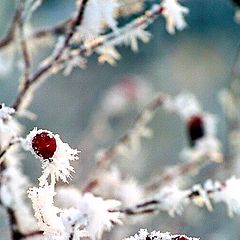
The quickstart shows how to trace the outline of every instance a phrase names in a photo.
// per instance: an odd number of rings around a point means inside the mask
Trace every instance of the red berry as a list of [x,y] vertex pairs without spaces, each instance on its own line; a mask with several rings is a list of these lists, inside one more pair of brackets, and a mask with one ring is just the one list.
[[236,7],[237,6],[240,7],[240,0],[232,0],[232,1]]
[[178,236],[171,239],[174,240],[188,240],[190,239],[184,236]]
[[197,140],[203,137],[205,132],[203,119],[202,116],[196,115],[194,116],[192,116],[187,123],[187,128],[189,139],[190,145],[193,146],[195,145],[196,141]]
[[32,140],[32,147],[33,149],[36,154],[44,159],[47,159],[52,158],[56,150],[57,144],[56,146],[56,141],[54,135],[48,132],[42,132],[35,135]]

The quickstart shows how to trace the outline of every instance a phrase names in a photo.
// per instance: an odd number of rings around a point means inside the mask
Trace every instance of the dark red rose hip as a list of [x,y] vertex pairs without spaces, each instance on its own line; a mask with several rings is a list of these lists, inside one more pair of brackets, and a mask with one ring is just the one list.
[[239,7],[240,7],[240,0],[232,0],[233,4],[234,4]]
[[48,132],[42,132],[35,135],[32,140],[32,147],[34,151],[36,154],[44,159],[47,159],[52,158],[56,150],[57,144],[56,146],[56,141],[54,137],[55,136]]
[[202,116],[201,116],[195,115],[197,116],[193,116],[188,120],[187,125],[187,129],[189,140],[190,145],[193,146],[195,145],[196,141],[197,140],[203,137],[205,132],[203,119]]
[[171,239],[174,240],[188,240],[190,239],[184,236],[178,236]]

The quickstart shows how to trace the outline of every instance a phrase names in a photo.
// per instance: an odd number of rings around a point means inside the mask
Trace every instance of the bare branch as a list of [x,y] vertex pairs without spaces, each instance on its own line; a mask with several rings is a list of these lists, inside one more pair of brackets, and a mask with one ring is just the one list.
[[39,80],[41,80],[41,77],[49,71],[61,57],[65,50],[68,46],[73,36],[76,29],[79,25],[81,25],[84,13],[88,0],[83,0],[79,9],[77,17],[75,19],[71,24],[71,26],[66,36],[63,44],[56,55],[52,60],[52,61],[45,66],[41,68],[27,81],[25,83],[21,89],[17,98],[13,104],[12,106],[16,111],[17,112],[21,104],[31,87]]
[[19,9],[16,9],[13,19],[7,32],[5,36],[1,39],[0,40],[0,49],[7,46],[14,38],[15,28],[16,30],[17,23],[20,17],[20,14]]
[[162,93],[161,93],[149,103],[137,117],[133,126],[130,130],[126,133],[115,143],[111,146],[103,151],[97,159],[97,163],[99,168],[106,168],[109,166],[111,159],[112,159],[118,155],[118,147],[123,144],[124,145],[128,145],[131,140],[133,134],[135,134],[140,130],[145,127],[145,126],[152,118],[155,112],[163,103],[166,97],[166,95]]
[[5,148],[1,150],[0,155],[0,166],[2,164],[3,160],[3,158],[5,155],[9,150],[12,146],[18,143],[19,143],[19,139],[12,138],[12,139]]
[[23,19],[24,7],[24,1],[20,1],[20,15],[21,15],[18,22],[19,31],[20,41],[20,46],[23,58],[24,66],[24,82],[28,81],[30,73],[31,64],[30,55],[26,39],[24,25]]
[[88,182],[83,191],[86,192],[92,191],[98,184],[98,171],[100,171],[107,168],[110,164],[112,159],[118,155],[119,155],[119,153],[118,149],[123,145],[127,147],[130,143],[133,136],[136,137],[137,134],[141,139],[141,130],[143,130],[148,122],[151,120],[155,112],[163,103],[166,97],[166,95],[162,93],[161,93],[149,103],[137,117],[134,124],[133,123],[133,127],[129,130],[111,146],[103,151],[97,159],[97,169],[95,170],[95,174],[90,174],[91,176],[95,176],[93,179]]
[[145,190],[147,193],[159,190],[159,189],[176,181],[180,178],[186,177],[192,174],[196,174],[198,171],[209,163],[209,159],[211,160],[208,155],[204,153],[198,156],[190,161],[184,163],[176,166],[166,168],[160,176],[156,176],[151,179],[145,186]]

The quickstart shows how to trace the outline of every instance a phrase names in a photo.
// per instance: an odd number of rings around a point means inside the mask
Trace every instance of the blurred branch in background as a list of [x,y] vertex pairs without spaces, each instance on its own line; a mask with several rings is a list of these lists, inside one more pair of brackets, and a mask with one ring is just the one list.
[[[116,226],[123,224],[122,231],[130,228],[130,216],[134,215],[137,221],[143,222],[143,215],[165,211],[171,216],[180,215],[190,203],[212,210],[212,203],[224,202],[227,206],[229,217],[240,213],[239,176],[228,177],[233,174],[238,174],[240,141],[239,126],[239,87],[237,81],[239,73],[238,69],[240,53],[239,49],[232,69],[231,86],[220,96],[229,122],[230,137],[232,148],[229,156],[222,156],[226,146],[221,144],[218,134],[217,116],[204,110],[195,95],[183,89],[180,94],[173,94],[173,89],[159,93],[149,84],[151,77],[147,75],[146,80],[129,77],[122,79],[106,91],[97,105],[86,130],[79,138],[81,147],[87,146],[85,160],[94,164],[93,171],[88,171],[82,166],[87,176],[82,183],[77,183],[77,187],[62,185],[70,181],[74,170],[80,175],[78,168],[72,166],[72,162],[79,159],[79,151],[60,139],[60,135],[45,129],[34,128],[25,138],[23,134],[23,128],[17,119],[23,116],[31,116],[27,109],[35,95],[35,90],[48,78],[52,78],[61,71],[68,76],[75,67],[86,68],[88,59],[95,54],[99,63],[108,63],[114,66],[121,57],[118,47],[125,45],[135,52],[139,51],[139,40],[146,43],[150,40],[149,26],[160,17],[164,18],[166,30],[170,35],[187,28],[185,17],[190,11],[177,0],[148,1],[124,0],[76,0],[74,10],[65,19],[46,29],[37,30],[30,26],[32,16],[41,5],[47,3],[40,0],[19,0],[11,24],[0,42],[0,50],[8,56],[10,47],[18,63],[20,72],[18,93],[11,107],[0,104],[0,203],[9,219],[9,231],[11,240],[32,239],[66,240],[83,239],[99,240],[105,238],[105,232],[111,232],[110,239],[119,239]],[[162,118],[172,114],[177,115],[181,121],[173,123],[185,129],[186,138],[175,133],[171,137],[182,143],[177,146],[165,146],[165,151],[156,143],[150,142],[146,151],[141,145],[141,139],[151,137],[154,131],[166,132],[154,116],[160,106],[165,114],[161,114]],[[203,178],[198,172],[211,162],[222,162],[225,158],[235,166],[230,171],[225,166],[223,171],[218,171],[220,177],[227,175],[226,180],[218,181],[207,180],[203,185],[194,183],[196,179],[188,177]],[[40,161],[42,171],[37,183],[33,185],[23,171],[20,154],[22,150],[29,151]],[[128,239],[145,240],[194,240],[184,235],[172,235],[168,233],[153,232],[149,234],[145,229]],[[138,180],[133,175],[133,168],[144,168],[145,172],[152,173],[154,169],[149,160],[155,152],[162,153],[167,151],[167,155],[159,157],[162,161],[156,169],[156,176],[143,183],[143,178]],[[162,82],[172,81],[171,74],[179,75],[187,70],[178,68],[185,59],[185,52],[189,49],[188,41],[175,65],[161,59],[164,69],[168,69],[167,78],[162,76],[163,67],[160,69]],[[122,120],[132,110],[145,105],[130,129],[123,134],[120,127],[118,135],[116,129],[118,125],[111,122]],[[51,52],[41,60],[32,54],[42,39],[52,39]],[[168,36],[168,45],[163,45],[161,55],[167,57],[173,54],[169,46],[173,44],[177,56],[182,45],[174,44]],[[161,170],[170,158],[172,152],[178,152],[181,162]],[[192,80],[196,78],[191,68],[196,67],[197,71],[206,72],[202,68],[192,63],[187,71]],[[143,62],[148,62],[144,54],[150,54],[154,51],[142,54],[137,63],[138,70]],[[70,83],[62,92],[74,98]],[[152,71],[158,72],[159,62],[155,65],[150,62],[147,67]],[[177,221],[170,225],[164,217],[168,231],[180,225]],[[90,62],[92,69],[88,74],[98,75],[100,71]],[[91,91],[94,96],[94,88],[88,81],[83,89]],[[182,222],[193,221],[185,213],[181,218]],[[65,112],[61,106],[62,115],[53,118],[55,125]],[[57,91],[56,87],[49,92],[52,98]],[[8,66],[4,58],[2,70]],[[199,210],[195,217],[200,218],[202,214]],[[122,136],[113,142],[115,135]],[[32,206],[26,200],[27,196],[31,200]],[[204,2],[204,6],[210,6],[210,2]],[[66,110],[75,108],[71,104]],[[111,75],[103,75],[108,80]],[[103,149],[99,151],[98,147],[104,145]],[[198,55],[191,53],[197,60]],[[42,118],[45,112],[47,105],[43,110]],[[153,93],[157,93],[155,98],[152,98]],[[204,62],[208,55],[204,55]],[[64,128],[68,126],[64,121]],[[81,184],[86,184],[82,189]]]

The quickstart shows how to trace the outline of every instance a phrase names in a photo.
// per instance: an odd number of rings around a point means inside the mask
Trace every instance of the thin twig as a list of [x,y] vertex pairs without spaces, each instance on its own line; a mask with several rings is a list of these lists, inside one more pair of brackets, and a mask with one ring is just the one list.
[[12,139],[11,141],[10,139],[10,141],[6,147],[2,150],[1,149],[0,156],[0,166],[2,164],[3,160],[3,158],[8,151],[9,151],[12,146],[20,142],[19,141],[19,140]]
[[108,34],[99,37],[87,45],[81,45],[78,51],[75,51],[67,57],[61,59],[62,54],[70,41],[74,33],[74,29],[81,24],[82,19],[85,7],[87,3],[87,0],[82,2],[82,7],[79,12],[78,18],[73,22],[71,30],[65,39],[63,46],[53,60],[46,64],[44,64],[37,70],[35,74],[32,75],[31,80],[27,82],[22,88],[12,106],[17,112],[23,100],[28,93],[29,90],[38,82],[46,76],[48,76],[48,74],[52,69],[58,65],[61,65],[77,56],[83,56],[97,48],[104,45],[105,43],[116,40],[125,32],[127,32],[132,29],[137,28],[149,22],[149,25],[157,16],[161,15],[163,9],[161,6],[150,11],[146,11],[146,13],[142,16],[133,21],[121,30]]
[[[72,17],[68,19],[61,21],[63,22],[58,23],[54,26],[47,28],[41,29],[34,32],[28,37],[29,41],[36,39],[42,38],[54,35],[59,35],[64,34],[70,25],[71,25],[73,21]],[[6,47],[12,43],[14,39],[14,32],[15,28],[18,18],[16,19],[15,20],[15,16],[7,33],[1,40],[0,38],[0,49]],[[125,7],[128,11],[131,7],[131,5],[137,4],[140,0],[136,0],[129,3],[127,2],[119,6],[118,15],[118,17],[125,15],[124,11]],[[144,0],[142,0],[139,2],[144,2]]]
[[17,24],[18,21],[20,17],[20,14],[19,9],[16,9],[15,13],[9,28],[5,36],[1,39],[0,40],[0,49],[7,46],[14,38],[15,31]]
[[119,145],[126,144],[126,146],[129,142],[131,138],[132,133],[135,133],[134,129],[138,129],[138,128],[146,123],[145,117],[149,114],[154,114],[154,113],[163,103],[166,97],[166,95],[162,93],[159,93],[157,97],[152,100],[137,117],[134,124],[133,123],[133,127],[120,138],[112,145],[106,149],[105,149],[101,155],[97,160],[97,163],[100,168],[104,167],[104,169],[108,167],[110,162],[118,153],[117,149]]
[[43,235],[43,231],[39,230],[35,230],[37,231],[34,231],[27,233],[22,234],[22,238],[20,239],[24,239],[32,237],[39,236],[39,235],[42,236]]
[[172,183],[182,177],[187,177],[188,175],[196,173],[208,163],[209,163],[209,159],[211,160],[210,156],[209,155],[204,153],[191,160],[192,161],[185,162],[179,165],[171,167],[169,167],[163,171],[164,172],[157,177],[156,176],[147,183],[144,188],[146,193],[153,192],[158,190],[163,187]]
[[95,177],[89,181],[84,188],[83,192],[89,192],[91,191],[98,185],[99,181],[98,176],[98,172],[104,170],[102,169],[107,169],[110,164],[112,159],[118,155],[118,150],[119,146],[124,145],[128,145],[131,140],[132,136],[148,123],[148,122],[153,116],[155,112],[163,103],[166,97],[166,95],[162,93],[161,93],[149,103],[137,117],[134,123],[132,128],[129,130],[120,138],[112,145],[103,151],[100,156],[97,160],[97,169],[95,169],[95,174],[90,174],[90,175]]
[[6,207],[6,209],[9,219],[10,224],[8,225],[10,225],[10,229],[11,239],[14,240],[21,240],[23,238],[23,234],[17,229],[19,229],[17,225],[17,220],[13,209],[8,207]]
[[[54,35],[60,35],[65,33],[67,28],[70,26],[73,20],[74,19],[70,18],[68,19],[56,24],[55,26],[38,30],[34,32],[29,36],[28,37],[29,41],[46,37]],[[11,26],[8,32],[5,37],[3,37],[0,41],[0,49],[7,47],[9,45],[13,42],[14,38],[14,32],[17,21],[14,21],[14,26],[15,27]]]
[[20,41],[20,48],[22,53],[24,65],[24,80],[23,85],[24,83],[24,82],[28,81],[30,73],[31,63],[30,55],[29,51],[25,34],[24,24],[23,20],[23,16],[22,16],[24,12],[24,1],[20,1],[20,15],[21,15],[18,22],[19,31]]
[[26,238],[33,237],[40,235],[43,235],[43,231],[39,230],[34,231],[27,233],[22,233],[19,229],[16,216],[15,215],[15,211],[11,208],[7,207],[6,210],[9,217],[10,226],[10,230],[11,238],[13,240],[21,240]]
[[16,111],[17,112],[24,98],[33,85],[39,80],[41,80],[41,76],[42,78],[44,74],[47,74],[50,69],[54,66],[55,66],[55,62],[58,62],[65,50],[68,46],[73,36],[76,29],[82,22],[84,13],[88,0],[83,0],[79,9],[78,14],[74,21],[71,24],[71,26],[65,38],[64,42],[58,52],[52,60],[52,61],[45,66],[41,67],[40,68],[28,81],[27,80],[21,89],[15,101],[12,106]]
[[[154,196],[151,200],[147,200],[133,206],[121,208],[110,210],[110,212],[120,212],[126,215],[134,215],[149,214],[156,213],[160,211],[170,211],[171,208],[171,202],[168,202],[169,194],[163,194],[162,196],[157,198],[155,197]],[[222,191],[226,188],[225,182],[219,182],[219,187],[216,188],[211,190],[206,190],[201,187],[198,184],[199,188],[198,189],[193,187],[192,189],[184,190],[186,193],[186,195],[182,201],[187,200],[187,199],[196,204],[200,206],[206,205],[206,206],[211,212],[212,208],[211,204],[209,200],[210,199],[214,196],[214,194]],[[172,199],[172,206],[176,208],[176,203]],[[162,207],[164,208],[161,207],[166,205],[164,204],[167,204],[168,208]],[[170,193],[174,195],[174,192]]]
[[[240,62],[240,44],[239,44],[235,55],[230,73],[229,80],[228,90],[230,93],[233,100],[233,104],[237,105],[239,96],[238,95],[239,93],[237,92],[239,88],[236,84],[240,85],[239,80],[240,74],[239,70]],[[234,154],[232,150],[231,142],[230,138],[232,133],[240,128],[240,120],[238,115],[237,115],[233,117],[229,117],[226,113],[225,120],[226,118],[227,132],[228,139],[227,141],[225,153],[227,161],[226,162],[226,167],[230,169],[233,166]],[[237,110],[237,106],[232,106],[235,107]]]

